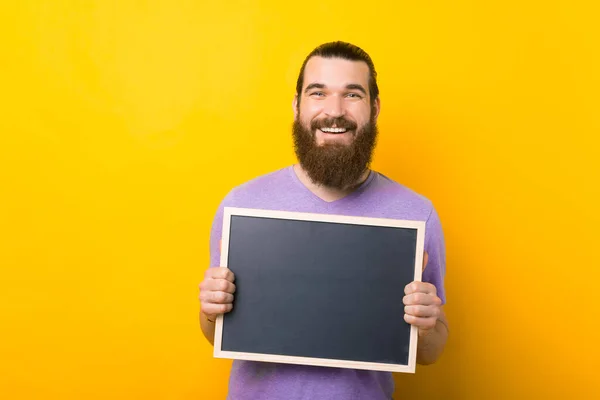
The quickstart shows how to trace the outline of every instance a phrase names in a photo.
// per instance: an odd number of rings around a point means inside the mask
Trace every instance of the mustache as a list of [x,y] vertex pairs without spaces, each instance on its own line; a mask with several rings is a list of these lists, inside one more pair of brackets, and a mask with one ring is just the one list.
[[328,118],[311,121],[311,130],[315,131],[314,130],[322,128],[331,128],[335,125],[338,128],[343,128],[349,130],[354,130],[357,128],[357,124],[342,117],[337,118]]

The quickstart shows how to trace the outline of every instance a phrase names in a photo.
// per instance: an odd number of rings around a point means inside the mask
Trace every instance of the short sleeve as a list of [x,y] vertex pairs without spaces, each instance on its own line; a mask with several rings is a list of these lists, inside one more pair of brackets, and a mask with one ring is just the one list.
[[444,236],[441,224],[436,210],[432,206],[432,210],[426,222],[425,239],[425,250],[428,254],[428,263],[423,273],[422,280],[433,284],[436,288],[438,297],[442,300],[442,304],[446,304],[446,299],[444,282],[446,267],[446,256]]
[[220,266],[220,243],[222,236],[223,217],[224,207],[224,201],[222,201],[219,206],[213,219],[210,235],[209,254],[210,252],[210,267],[216,267]]

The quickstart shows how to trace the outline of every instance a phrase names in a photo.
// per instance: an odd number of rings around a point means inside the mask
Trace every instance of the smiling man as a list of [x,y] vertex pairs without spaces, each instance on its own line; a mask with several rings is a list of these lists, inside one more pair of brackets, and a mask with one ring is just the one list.
[[[376,122],[381,108],[375,68],[368,54],[350,43],[334,42],[320,45],[308,55],[300,71],[293,103],[294,118],[293,135],[298,163],[253,180],[233,189],[220,204],[213,222],[211,233],[211,266],[219,266],[221,230],[224,206],[237,207],[426,221],[424,280],[397,289],[404,291],[405,314],[397,317],[419,328],[417,363],[430,364],[436,361],[444,348],[448,333],[443,307],[445,303],[444,279],[445,271],[445,248],[442,228],[435,209],[429,200],[383,175],[369,168],[378,133]],[[232,365],[228,399],[235,400],[366,399],[371,400],[390,399],[395,389],[391,373],[383,372],[257,362],[236,360]],[[204,336],[213,344],[216,316],[231,311],[235,303],[235,276],[228,268],[209,268],[200,286],[200,320]],[[370,323],[357,320],[357,324]]]
[[335,57],[323,57],[330,53],[324,53],[320,56],[316,55],[309,58],[302,67],[293,106],[295,116],[293,130],[296,153],[300,163],[297,172],[310,178],[310,183],[315,183],[324,188],[344,192],[361,183],[366,177],[377,135],[376,120],[379,113],[379,100],[377,87],[373,76],[373,84],[369,85],[371,80],[370,67],[364,62]]

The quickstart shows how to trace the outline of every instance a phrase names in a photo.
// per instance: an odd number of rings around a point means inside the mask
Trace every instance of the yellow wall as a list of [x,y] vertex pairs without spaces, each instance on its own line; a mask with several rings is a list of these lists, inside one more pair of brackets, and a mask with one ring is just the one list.
[[451,339],[440,363],[397,378],[398,395],[422,399],[459,399],[592,398],[600,392],[592,380],[599,377],[598,286],[600,90],[598,6],[582,1],[308,1],[292,3],[276,1],[24,1],[4,2],[0,14],[1,115],[0,120],[0,397],[10,399],[219,399],[225,395],[229,361],[213,359],[197,325],[197,287],[208,261],[208,231],[217,203],[232,186],[295,161],[290,139],[291,105],[296,76],[304,55],[321,42],[340,39],[362,45],[373,57],[379,72],[382,103],[381,136],[374,167],[435,201],[446,231],[448,254],[447,286]]

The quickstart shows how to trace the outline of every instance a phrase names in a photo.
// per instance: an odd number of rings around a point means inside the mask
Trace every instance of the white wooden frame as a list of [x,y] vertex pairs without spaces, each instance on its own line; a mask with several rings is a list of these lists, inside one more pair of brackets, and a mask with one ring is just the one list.
[[[425,221],[417,221],[335,215],[291,212],[242,208],[224,207],[221,253],[221,267],[227,267],[231,216],[244,216],[283,219],[378,226],[406,228],[416,229],[417,233],[414,281],[421,281],[422,275],[425,227]],[[411,326],[408,365],[342,360],[255,353],[234,352],[222,350],[223,322],[223,315],[218,315],[216,322],[214,341],[214,357],[221,358],[292,364],[300,364],[318,366],[412,373],[415,373],[418,333],[418,328]]]

